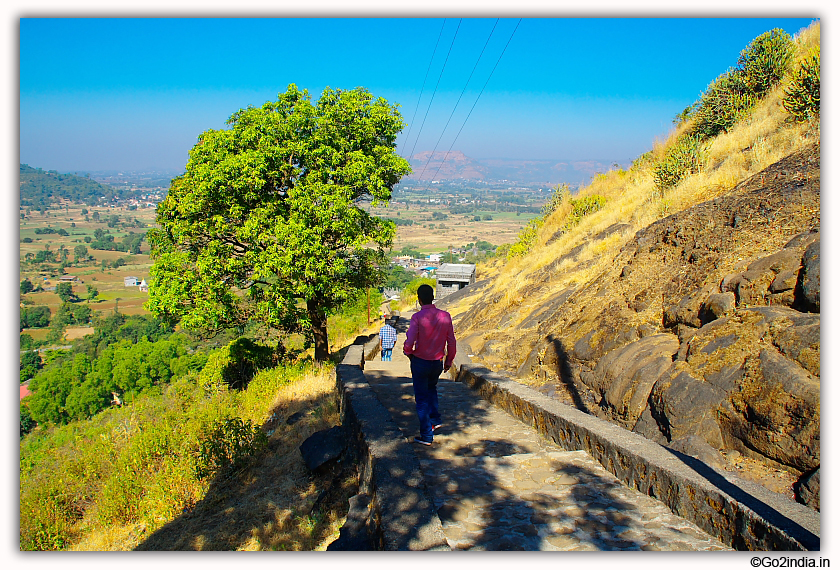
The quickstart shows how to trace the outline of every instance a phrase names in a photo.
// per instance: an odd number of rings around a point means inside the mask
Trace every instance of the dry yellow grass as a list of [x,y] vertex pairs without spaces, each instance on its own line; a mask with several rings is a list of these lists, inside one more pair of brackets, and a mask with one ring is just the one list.
[[[578,196],[603,195],[607,200],[606,207],[583,218],[579,224],[559,237],[555,235],[562,227],[571,209],[567,201],[551,215],[541,229],[536,244],[528,254],[497,266],[493,289],[505,292],[500,300],[485,309],[485,317],[498,319],[516,310],[525,302],[523,292],[527,287],[530,297],[526,302],[533,306],[570,284],[585,285],[602,273],[624,244],[640,229],[662,218],[729,191],[742,181],[820,137],[819,123],[794,124],[787,121],[787,115],[781,104],[787,84],[782,84],[770,93],[746,119],[710,142],[705,150],[705,163],[700,173],[688,176],[679,184],[663,193],[654,187],[653,165],[664,156],[670,146],[690,125],[682,124],[661,141],[655,141],[648,160],[628,170],[615,170],[596,176],[590,184],[580,190]],[[630,224],[631,231],[613,235],[597,244],[585,247],[578,253],[576,261],[568,260],[553,269],[551,281],[534,290],[534,274],[589,239],[602,230],[618,222]],[[802,31],[796,38],[797,50],[791,68],[798,66],[800,60],[819,50],[820,26],[816,24]],[[579,270],[575,269],[579,262],[594,259],[596,263]],[[554,236],[553,243],[545,243]]]
[[[310,370],[295,381],[281,386],[271,397],[270,404],[260,408],[269,410],[268,417],[250,418],[258,407],[247,402],[255,396],[242,395],[241,416],[270,426],[269,447],[256,463],[234,476],[200,483],[192,479],[167,477],[167,488],[145,490],[146,501],[156,501],[160,493],[167,494],[186,485],[199,485],[190,492],[197,498],[190,513],[172,512],[167,519],[137,521],[127,525],[101,525],[93,515],[81,522],[78,541],[69,548],[76,551],[104,551],[140,549],[167,550],[322,550],[336,538],[346,512],[346,502],[356,485],[355,474],[345,474],[336,482],[331,473],[313,477],[306,468],[298,447],[310,434],[340,423],[335,397],[335,381],[333,369],[325,366]],[[322,490],[331,486],[337,489],[315,514],[309,512]],[[290,426],[283,420],[298,411],[306,415]],[[260,383],[260,376],[276,374],[276,370],[264,370],[251,383]],[[274,385],[269,378],[264,377],[265,384]]]

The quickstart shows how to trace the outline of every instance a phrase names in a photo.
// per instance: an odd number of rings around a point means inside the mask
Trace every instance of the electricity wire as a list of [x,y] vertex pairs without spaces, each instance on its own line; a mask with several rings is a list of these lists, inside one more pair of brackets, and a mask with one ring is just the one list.
[[459,19],[458,26],[453,37],[451,44],[434,90],[425,115],[413,147],[411,152],[409,155],[409,159],[413,154],[421,133],[433,101],[435,95],[444,71],[450,55],[461,24],[462,19]]
[[410,126],[403,145],[403,151],[405,151],[405,147],[410,139],[410,135],[412,130],[414,121],[419,107],[431,67],[446,23],[446,19],[444,19],[431,59],[427,70],[415,110],[411,120]]
[[434,148],[421,173],[418,177],[418,182],[422,181],[422,176],[430,163],[439,144],[442,139],[449,124],[456,111],[458,106],[475,71],[498,24],[499,19],[498,17],[490,33],[466,83],[445,125],[441,134],[434,147]]
[[488,83],[511,41],[521,22],[521,18],[520,18],[510,37],[492,70],[468,114],[445,156],[432,179],[436,178],[448,155],[454,146],[476,105]]

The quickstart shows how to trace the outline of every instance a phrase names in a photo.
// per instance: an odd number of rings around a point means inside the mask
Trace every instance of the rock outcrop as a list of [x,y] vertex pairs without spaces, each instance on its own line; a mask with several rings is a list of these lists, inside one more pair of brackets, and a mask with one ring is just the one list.
[[[607,271],[577,290],[567,289],[548,297],[543,305],[509,316],[484,351],[524,380],[543,379],[571,392],[576,406],[666,445],[688,442],[709,457],[716,451],[734,450],[770,465],[804,475],[818,473],[820,462],[820,225],[819,144],[786,158],[734,188],[732,192],[655,222],[630,238]],[[488,330],[494,326],[475,305],[456,322],[457,329]],[[816,506],[819,502],[817,484],[801,482],[800,500]],[[551,269],[542,268],[541,282],[552,279]]]

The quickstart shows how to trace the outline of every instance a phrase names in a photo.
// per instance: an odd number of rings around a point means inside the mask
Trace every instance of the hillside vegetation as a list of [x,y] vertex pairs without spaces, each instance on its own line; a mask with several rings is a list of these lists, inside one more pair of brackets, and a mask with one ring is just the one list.
[[94,205],[101,202],[108,203],[115,197],[123,197],[124,192],[113,187],[99,183],[89,178],[70,174],[63,174],[56,171],[46,171],[21,163],[19,176],[20,180],[20,206],[38,209],[45,209],[64,200],[79,204]]
[[802,485],[819,470],[819,146],[819,23],[814,24],[792,39],[778,29],[756,38],[742,53],[736,65],[711,83],[698,102],[677,116],[675,130],[629,167],[598,175],[574,197],[561,186],[541,216],[530,223],[502,257],[480,268],[480,282],[445,305],[456,317],[456,332],[477,360],[571,404],[668,445],[679,444],[699,456],[730,459],[741,454],[791,473]]
[[[147,317],[125,317],[117,313],[96,322],[96,334],[74,342],[70,351],[55,351],[30,384],[34,391],[21,404],[20,483],[20,549],[25,550],[310,550],[325,548],[336,536],[357,480],[351,466],[337,472],[309,473],[298,448],[308,436],[339,423],[333,365],[316,365],[300,339],[286,337],[284,346],[261,345],[245,335],[229,342],[197,342]],[[331,343],[337,357],[366,324],[366,299],[364,294],[330,318]],[[371,297],[374,310],[383,299],[374,293]]]

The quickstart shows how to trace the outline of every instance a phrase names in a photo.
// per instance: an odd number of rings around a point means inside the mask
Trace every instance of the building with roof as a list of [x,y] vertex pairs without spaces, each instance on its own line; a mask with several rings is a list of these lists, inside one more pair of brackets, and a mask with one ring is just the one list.
[[460,264],[444,263],[437,269],[436,276],[436,291],[435,296],[438,301],[476,281],[476,268],[475,264]]

